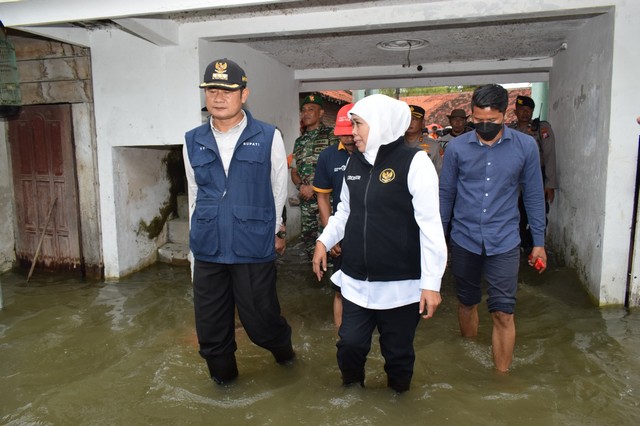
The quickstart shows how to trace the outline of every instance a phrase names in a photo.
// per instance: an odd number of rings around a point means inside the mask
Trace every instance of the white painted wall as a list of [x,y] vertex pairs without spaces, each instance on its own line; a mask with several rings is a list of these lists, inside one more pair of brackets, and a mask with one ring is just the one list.
[[[135,234],[140,219],[148,221],[155,216],[168,194],[168,188],[161,162],[161,156],[150,155],[155,150],[142,150],[145,154],[117,147],[144,147],[182,144],[185,132],[202,123],[202,90],[198,88],[206,66],[211,60],[226,56],[244,66],[249,78],[250,97],[247,105],[256,118],[275,124],[284,132],[288,152],[292,151],[293,142],[298,133],[297,87],[292,70],[259,53],[242,45],[201,42],[186,30],[181,33],[182,44],[178,47],[159,47],[117,30],[94,31],[91,38],[97,140],[98,144],[102,231],[105,274],[106,278],[115,278],[140,268],[155,259],[155,241],[150,242]],[[155,188],[161,197],[155,196],[141,185],[157,183],[160,187]],[[295,228],[296,216],[294,209],[289,209],[290,224]],[[135,175],[141,175],[140,184],[129,179]]]
[[608,113],[610,117],[609,151],[607,181],[606,216],[604,240],[605,253],[602,268],[601,281],[607,288],[602,291],[600,299],[606,303],[618,303],[618,293],[614,294],[608,289],[617,290],[630,279],[630,291],[629,298],[631,306],[640,306],[640,239],[639,230],[635,237],[635,251],[632,255],[633,266],[629,276],[623,275],[622,262],[627,263],[629,256],[630,234],[633,198],[635,192],[634,181],[637,171],[639,126],[636,122],[636,117],[640,116],[640,105],[637,98],[640,93],[640,80],[638,72],[640,68],[640,50],[637,45],[640,38],[640,2],[634,1],[616,2],[613,60],[611,79],[611,104]]
[[[550,228],[549,232],[554,250],[562,255],[588,285],[590,291],[598,300],[600,292],[600,272],[603,260],[603,237],[605,222],[605,205],[607,170],[608,143],[611,63],[613,42],[613,13],[593,18],[594,24],[584,27],[568,41],[571,48],[557,55],[550,76],[549,100],[550,104],[549,119],[555,127],[559,188],[550,216]],[[622,274],[626,268],[620,264]]]
[[14,199],[12,171],[10,157],[10,148],[7,142],[7,138],[8,126],[3,118],[0,122],[0,217],[4,226],[0,226],[0,272],[4,272],[10,269],[14,264],[16,260],[15,253],[15,241],[14,230],[16,226],[15,221],[15,213]]
[[141,147],[118,147],[113,149],[114,167],[114,177],[116,216],[119,276],[123,276],[155,262],[157,258],[157,248],[166,241],[166,234],[161,234],[158,238],[150,239],[148,234],[141,225],[141,221],[148,225],[160,214],[160,209],[169,203],[169,191],[170,183],[166,176],[166,168],[162,160],[168,155],[169,149]]
[[[181,144],[185,130],[199,124],[201,120],[199,95],[197,87],[197,66],[196,51],[184,48],[169,47],[161,48],[119,30],[105,30],[92,32],[91,46],[96,124],[96,134],[98,146],[103,254],[106,278],[116,278],[150,263],[151,256],[148,242],[133,233],[139,221],[141,212],[132,210],[128,201],[129,181],[116,173],[139,173],[145,176],[153,176],[160,181],[165,178],[159,157],[152,156],[140,158],[139,170],[130,164],[121,168],[120,163],[129,159],[123,157],[123,151],[116,152],[115,146],[156,146]],[[153,217],[161,206],[169,190],[162,192],[162,199],[139,199],[139,205],[152,208],[153,213],[143,212],[145,218]]]

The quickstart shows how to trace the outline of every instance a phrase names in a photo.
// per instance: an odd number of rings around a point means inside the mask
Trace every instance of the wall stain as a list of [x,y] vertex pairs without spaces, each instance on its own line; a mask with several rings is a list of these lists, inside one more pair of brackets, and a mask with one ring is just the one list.
[[137,235],[146,233],[149,239],[154,239],[161,233],[164,228],[166,222],[171,218],[178,217],[178,212],[177,199],[178,195],[186,193],[186,178],[181,146],[173,147],[161,162],[165,166],[167,179],[169,180],[170,184],[168,199],[159,209],[159,214],[148,223],[141,219],[138,226]]
[[574,98],[574,106],[576,110],[586,101],[587,96],[584,92],[584,85],[581,85],[580,90],[580,96]]

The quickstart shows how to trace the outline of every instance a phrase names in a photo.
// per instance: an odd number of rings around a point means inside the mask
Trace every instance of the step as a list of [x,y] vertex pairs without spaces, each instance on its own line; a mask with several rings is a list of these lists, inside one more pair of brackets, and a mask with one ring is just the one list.
[[189,226],[187,218],[180,217],[171,220],[167,222],[167,230],[168,234],[167,237],[169,242],[175,243],[188,244],[189,242]]
[[158,249],[158,261],[175,265],[189,265],[188,255],[189,253],[189,249],[188,244],[183,244],[170,242],[165,244]]

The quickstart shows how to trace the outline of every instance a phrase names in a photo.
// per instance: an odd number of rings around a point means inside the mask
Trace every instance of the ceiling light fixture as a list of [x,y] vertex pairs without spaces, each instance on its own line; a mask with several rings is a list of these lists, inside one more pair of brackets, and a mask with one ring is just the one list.
[[401,65],[404,67],[411,67],[410,56],[411,50],[419,49],[428,46],[428,40],[418,39],[397,39],[395,40],[391,40],[379,42],[377,45],[378,48],[383,50],[398,51],[407,51],[406,64]]
[[413,50],[425,47],[429,44],[428,41],[421,39],[398,39],[396,40],[390,40],[384,41],[377,43],[377,48],[384,50],[400,51],[409,50]]

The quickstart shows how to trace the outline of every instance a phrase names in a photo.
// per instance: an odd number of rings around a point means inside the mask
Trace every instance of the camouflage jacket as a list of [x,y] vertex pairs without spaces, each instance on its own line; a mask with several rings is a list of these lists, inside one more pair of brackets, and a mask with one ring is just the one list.
[[326,148],[331,145],[338,143],[338,137],[333,134],[333,128],[321,124],[318,128],[307,132],[297,138],[294,145],[293,156],[298,175],[302,180],[304,184],[313,184],[316,166],[319,154]]

